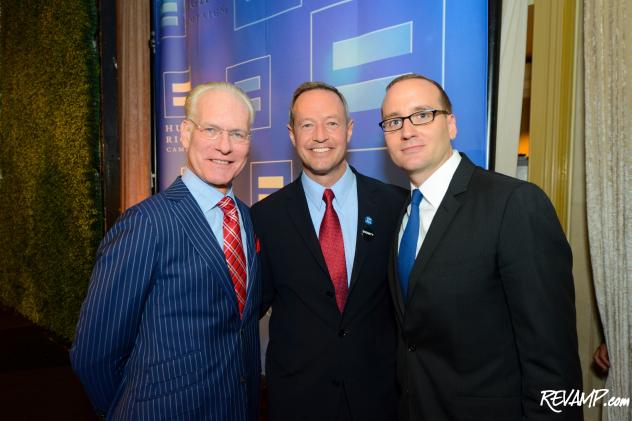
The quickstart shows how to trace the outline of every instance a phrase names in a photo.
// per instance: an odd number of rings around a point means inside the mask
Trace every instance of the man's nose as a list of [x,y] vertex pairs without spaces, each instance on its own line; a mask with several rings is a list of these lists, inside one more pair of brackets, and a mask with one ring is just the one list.
[[328,132],[323,123],[317,123],[315,126],[314,136],[314,140],[320,142],[327,140],[328,136]]
[[217,149],[224,154],[229,154],[232,150],[232,144],[230,139],[229,132],[226,130],[222,130],[217,140]]
[[415,135],[416,131],[415,127],[412,123],[409,118],[405,118],[402,122],[401,136],[405,139],[409,139],[411,137]]

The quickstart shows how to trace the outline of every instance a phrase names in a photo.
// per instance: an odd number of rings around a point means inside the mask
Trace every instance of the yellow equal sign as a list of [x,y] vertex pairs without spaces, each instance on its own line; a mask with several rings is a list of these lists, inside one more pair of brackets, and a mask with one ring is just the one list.
[[[279,189],[284,187],[284,176],[259,176],[257,182],[259,189]],[[258,201],[262,200],[270,194],[264,193],[259,193],[258,196]]]
[[258,179],[258,188],[264,188],[279,189],[284,186],[284,176],[259,176]]
[[[191,89],[191,81],[183,83],[172,83],[172,90],[173,94],[178,93],[188,94]],[[173,95],[173,106],[185,106],[186,96],[179,96]]]

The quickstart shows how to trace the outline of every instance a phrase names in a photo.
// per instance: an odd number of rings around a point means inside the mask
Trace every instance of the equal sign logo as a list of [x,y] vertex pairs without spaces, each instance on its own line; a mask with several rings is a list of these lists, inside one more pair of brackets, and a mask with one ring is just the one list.
[[[261,76],[255,76],[243,80],[235,81],[234,84],[236,86],[246,93],[249,94],[253,92],[261,90]],[[261,111],[261,97],[249,95],[255,111]]]
[[164,100],[165,118],[180,118],[184,117],[184,107],[187,95],[191,90],[190,70],[184,71],[172,71],[163,73],[164,93]]
[[[380,109],[386,86],[396,77],[414,70],[431,76],[438,73],[434,69],[440,68],[441,44],[434,31],[442,29],[441,2],[424,2],[424,8],[394,9],[385,14],[377,1],[360,2],[349,0],[342,0],[310,12],[310,80],[322,80],[336,86],[345,97],[355,123],[354,136],[348,152],[367,152],[385,150],[383,134],[376,128],[376,122],[381,120]],[[421,36],[413,30],[421,25],[424,30]],[[432,36],[426,34],[427,27],[433,29]],[[358,9],[362,9],[363,19],[358,18]],[[330,31],[333,26],[337,27],[338,31]]]
[[184,107],[186,99],[187,94],[191,91],[191,83],[192,82],[188,81],[183,83],[171,83],[171,89],[173,94],[172,99],[172,103],[173,107]]
[[270,54],[254,58],[235,64],[226,67],[225,75],[226,81],[232,83],[244,91],[250,98],[256,111],[254,120],[251,131],[257,130],[271,128],[271,111],[272,93],[271,84],[272,62]]
[[[257,189],[261,190],[262,189],[270,189],[274,191],[281,189],[285,185],[283,176],[259,176],[257,179]],[[258,201],[263,199],[269,195],[269,193],[259,193],[257,197]]]
[[[333,61],[332,70],[334,71],[356,67],[403,55],[412,54],[413,50],[412,32],[414,24],[410,21],[376,30],[359,36],[338,41],[333,43],[332,48]],[[379,109],[387,85],[397,74],[384,77],[372,79],[360,82],[336,86],[347,99],[350,112],[354,112]]]
[[251,162],[250,166],[251,170],[251,204],[263,199],[274,192],[282,188],[292,180],[292,160],[281,160],[279,161],[269,161]]
[[161,38],[177,37],[181,37],[185,36],[185,21],[183,0],[163,0],[160,9],[160,16]]

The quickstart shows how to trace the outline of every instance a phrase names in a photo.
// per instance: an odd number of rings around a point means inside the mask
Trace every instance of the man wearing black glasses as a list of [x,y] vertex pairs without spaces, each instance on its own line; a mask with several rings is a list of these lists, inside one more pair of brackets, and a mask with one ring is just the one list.
[[401,388],[400,419],[408,421],[477,420],[582,420],[581,406],[559,406],[557,414],[542,399],[545,390],[581,390],[581,372],[578,358],[571,251],[549,199],[536,185],[490,172],[476,166],[464,155],[451,148],[451,141],[457,136],[457,126],[449,98],[439,84],[420,75],[410,74],[395,79],[388,86],[382,108],[382,127],[391,159],[408,174],[411,185],[410,200],[402,211],[389,266],[389,279],[398,325],[398,377]]

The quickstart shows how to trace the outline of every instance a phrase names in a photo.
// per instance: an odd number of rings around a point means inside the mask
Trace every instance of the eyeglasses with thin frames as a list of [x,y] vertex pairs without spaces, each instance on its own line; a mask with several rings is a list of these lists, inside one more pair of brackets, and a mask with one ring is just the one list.
[[385,133],[396,131],[402,129],[405,119],[409,120],[415,126],[423,125],[431,123],[435,118],[437,114],[444,114],[448,115],[452,113],[446,110],[428,109],[418,111],[408,116],[390,118],[382,121],[378,124]]
[[250,140],[250,136],[251,134],[245,131],[237,129],[232,130],[223,128],[217,126],[211,125],[204,127],[200,125],[192,119],[187,118],[201,134],[203,138],[209,141],[215,140],[219,137],[222,132],[226,132],[231,143],[238,144],[247,144]]

